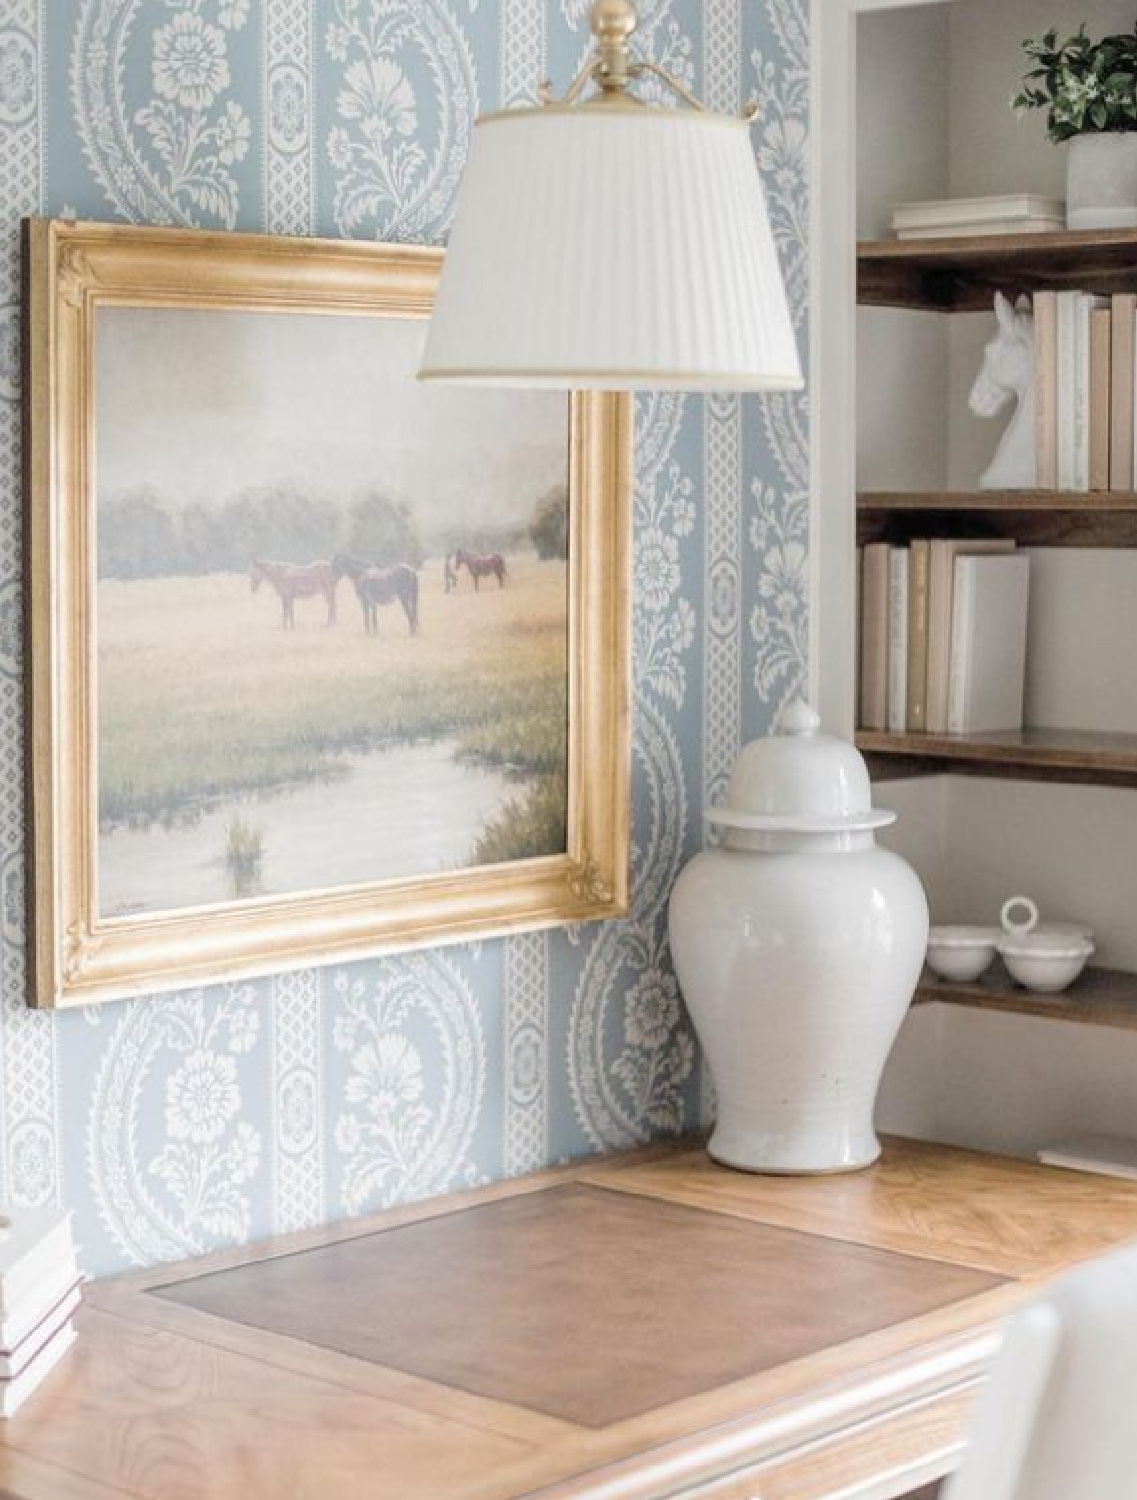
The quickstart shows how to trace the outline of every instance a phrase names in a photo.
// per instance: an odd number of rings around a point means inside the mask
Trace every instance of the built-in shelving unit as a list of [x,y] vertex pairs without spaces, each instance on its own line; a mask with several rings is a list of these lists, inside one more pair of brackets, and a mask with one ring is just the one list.
[[[1137,282],[1137,231],[1119,231],[861,243],[858,253],[858,302],[863,306],[951,313],[989,310],[996,290],[1013,297],[1040,288],[1070,287],[1103,293],[1131,290]],[[927,490],[865,491],[856,496],[858,543],[883,541],[900,546],[917,537],[987,536],[1013,538],[1022,546],[1072,548],[1137,548],[1137,493],[1083,493]],[[944,773],[1137,789],[1137,734],[1029,727],[1019,732],[964,737],[860,731],[856,740],[875,778],[893,780]],[[1034,995],[1015,985],[999,964],[981,984],[950,985],[926,973],[918,1000],[1137,1029],[1137,974],[1091,968],[1067,995],[1052,997]]]
[[917,993],[916,1003],[938,1002],[1127,1029],[1137,1029],[1137,975],[1126,972],[1089,967],[1068,991],[1057,995],[1045,995],[1030,992],[1014,984],[1001,963],[997,962],[978,983],[962,984],[945,981],[926,970]]
[[[894,234],[897,206],[954,202],[974,225],[982,215],[978,200],[1026,194],[1056,204],[1067,197],[1067,152],[1053,146],[1042,111],[1016,118],[1009,105],[1028,65],[1022,42],[1064,22],[1050,0],[837,0],[818,9],[821,113],[813,290],[815,447],[811,469],[814,681],[826,725],[851,738],[861,699],[856,643],[858,547],[944,540],[1006,539],[1031,555],[1023,732],[972,736],[884,732],[878,677],[863,697],[876,730],[855,735],[874,782],[874,802],[897,813],[877,841],[906,860],[923,880],[934,923],[998,925],[1003,904],[1014,894],[1033,898],[1044,922],[1082,922],[1096,933],[1091,968],[1061,997],[1030,994],[997,961],[980,985],[949,985],[926,973],[886,1075],[880,1122],[885,1128],[1023,1156],[1078,1132],[1134,1136],[1133,1081],[1137,1076],[1137,930],[1132,873],[1137,859],[1137,479],[1124,494],[981,489],[1015,413],[992,399],[1006,371],[992,355],[996,292],[1015,300],[1042,290],[1137,294],[1137,228],[900,240]],[[1133,25],[1128,0],[1087,0],[1070,22],[1097,38]],[[942,576],[937,574],[937,704],[942,692]],[[882,666],[879,599],[873,599],[873,668]],[[889,600],[888,646],[895,650],[905,631]],[[916,556],[908,587],[924,588],[923,557]],[[1110,455],[1125,426],[1110,409]],[[892,708],[893,728],[922,723]]]

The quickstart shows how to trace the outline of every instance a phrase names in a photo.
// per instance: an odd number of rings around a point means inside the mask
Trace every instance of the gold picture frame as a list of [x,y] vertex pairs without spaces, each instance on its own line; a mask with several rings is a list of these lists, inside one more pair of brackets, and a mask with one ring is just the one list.
[[385,952],[620,916],[626,912],[630,836],[629,557],[632,469],[632,406],[627,396],[586,394],[571,397],[567,582],[567,831],[565,853],[432,874],[124,915],[105,916],[99,905],[99,695],[96,448],[96,321],[103,308],[180,309],[426,319],[431,309],[444,253],[433,249],[36,219],[25,224],[28,660],[30,731],[29,944],[33,1006],[67,1007],[252,976]]

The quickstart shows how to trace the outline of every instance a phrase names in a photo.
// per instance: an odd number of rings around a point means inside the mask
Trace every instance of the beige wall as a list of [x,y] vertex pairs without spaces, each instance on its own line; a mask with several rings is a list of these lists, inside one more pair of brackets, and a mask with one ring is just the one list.
[[[886,237],[893,203],[949,194],[949,78],[943,62],[949,51],[948,4],[866,14],[858,23],[858,79],[857,186],[859,239]],[[949,327],[941,316],[868,308],[858,310],[858,487],[862,489],[911,489],[947,483],[950,431],[943,417],[949,398]]]

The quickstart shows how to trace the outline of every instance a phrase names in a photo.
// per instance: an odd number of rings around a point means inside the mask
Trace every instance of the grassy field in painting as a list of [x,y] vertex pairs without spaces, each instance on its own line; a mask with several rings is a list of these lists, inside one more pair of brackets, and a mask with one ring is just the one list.
[[[247,578],[232,575],[133,582],[102,581],[98,593],[100,821],[105,826],[186,821],[218,798],[338,776],[340,753],[398,743],[455,739],[469,758],[541,779],[528,805],[515,809],[523,848],[533,847],[535,818],[563,831],[566,740],[566,574],[564,564],[515,556],[505,590],[484,582],[478,595],[464,575],[458,593],[445,595],[440,566],[428,565],[421,574],[421,633],[412,639],[399,606],[381,610],[378,637],[367,637],[350,581],[339,585],[339,626],[328,628],[322,599],[298,602],[296,631],[281,630],[279,602],[269,588],[252,596]],[[510,858],[511,831],[499,824],[500,857]]]

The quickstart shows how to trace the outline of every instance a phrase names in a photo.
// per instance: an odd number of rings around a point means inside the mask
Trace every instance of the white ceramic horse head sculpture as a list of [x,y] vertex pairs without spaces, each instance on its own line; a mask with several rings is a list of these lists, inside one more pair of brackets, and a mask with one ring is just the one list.
[[978,417],[996,417],[1012,397],[1017,398],[1017,408],[989,467],[980,480],[980,488],[1016,490],[1036,488],[1037,474],[1035,420],[1035,353],[1034,320],[1030,298],[1023,296],[1014,304],[1000,292],[995,295],[997,334],[986,346],[984,362],[970,396],[970,408]]

